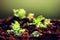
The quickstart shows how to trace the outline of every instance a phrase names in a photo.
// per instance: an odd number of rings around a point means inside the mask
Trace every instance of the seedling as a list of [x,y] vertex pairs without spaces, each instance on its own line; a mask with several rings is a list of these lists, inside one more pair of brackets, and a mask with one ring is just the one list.
[[33,13],[29,13],[27,17],[30,19],[33,19],[34,18],[34,14]]
[[38,29],[39,28],[47,28],[47,25],[45,25],[40,22],[36,25]]
[[[36,25],[36,27],[41,28],[47,28],[47,25],[51,24],[50,23],[50,19],[46,19],[41,15],[39,16],[33,20],[35,22],[31,23],[28,23],[28,25]],[[40,21],[44,20],[44,24]]]
[[19,17],[21,19],[25,18],[26,12],[24,9],[21,9],[17,10],[13,9],[14,13],[14,16]]
[[39,22],[35,25],[39,28],[47,28],[47,25],[51,24],[50,23],[50,19],[46,19],[45,18],[44,23],[43,25],[42,22]]
[[11,26],[13,30],[19,30],[20,28],[20,22],[19,24],[16,20],[14,24],[13,22]]
[[34,21],[35,24],[38,24],[40,22],[44,19],[46,19],[41,15],[37,17]]
[[13,34],[15,33],[18,37],[20,35],[26,30],[21,28],[20,27],[20,22],[19,24],[16,20],[14,24],[13,22],[11,26],[12,28],[12,30],[7,30],[8,33]]
[[44,24],[46,25],[50,24],[50,19],[45,19]]
[[39,37],[39,32],[38,31],[34,31],[31,35],[33,36],[31,37]]

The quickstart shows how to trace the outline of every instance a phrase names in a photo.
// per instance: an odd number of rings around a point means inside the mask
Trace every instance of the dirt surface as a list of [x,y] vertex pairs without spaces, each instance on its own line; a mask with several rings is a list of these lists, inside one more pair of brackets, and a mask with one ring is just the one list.
[[[9,18],[1,20],[0,21],[0,40],[60,40],[60,20],[52,19],[51,22],[53,24],[50,24],[46,27],[48,28],[42,29],[38,28],[37,29],[35,25],[31,25],[28,27],[29,26],[24,23],[30,22],[29,23],[33,21],[31,20],[30,20],[27,18],[21,19],[21,20],[18,18],[14,16]],[[10,25],[12,24],[10,23],[14,23],[14,20],[17,20],[18,22],[23,21],[23,23],[21,23],[21,28],[26,28],[26,31],[20,36],[19,37],[14,34],[8,34],[7,30],[12,29]],[[39,37],[32,37],[30,34],[34,31],[38,31],[40,33]]]

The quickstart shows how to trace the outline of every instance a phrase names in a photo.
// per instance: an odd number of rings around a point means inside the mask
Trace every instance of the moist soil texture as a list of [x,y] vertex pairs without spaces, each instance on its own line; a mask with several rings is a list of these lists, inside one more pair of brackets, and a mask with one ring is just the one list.
[[[2,20],[0,20],[0,40],[60,40],[60,20],[57,20],[57,19],[51,19],[51,21],[50,21],[52,24],[50,24],[47,26],[47,28],[43,29],[37,28],[35,25],[30,25],[30,26],[26,25],[27,22],[31,23],[30,22],[33,22],[32,20],[29,20],[28,18],[20,19],[17,17],[14,16],[6,19],[2,19]],[[14,34],[10,34],[6,31],[12,29],[10,25],[11,25],[11,23],[14,23],[15,20],[19,22],[22,22],[21,24],[21,28],[26,28],[26,31],[21,36],[18,36]],[[40,33],[39,37],[33,37],[30,35],[32,32],[37,31]],[[42,20],[42,23],[44,20]],[[22,21],[23,21],[23,22]]]

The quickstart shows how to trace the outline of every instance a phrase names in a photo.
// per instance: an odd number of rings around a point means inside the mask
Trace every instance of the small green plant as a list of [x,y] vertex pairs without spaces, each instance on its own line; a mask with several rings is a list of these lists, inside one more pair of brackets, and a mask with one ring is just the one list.
[[26,12],[24,9],[21,9],[17,10],[13,9],[14,13],[14,16],[19,17],[21,19],[25,18]]
[[19,23],[16,21],[15,20],[13,24],[12,22],[11,28],[12,26],[12,29],[17,30],[18,29],[19,31],[20,27],[20,23]]
[[[50,23],[50,19],[46,19],[41,15],[39,16],[33,20],[35,22],[31,23],[28,23],[28,25],[36,25],[36,27],[41,28],[47,28],[47,25],[51,24]],[[40,21],[44,20],[44,24]]]
[[34,31],[31,35],[33,36],[31,37],[39,37],[39,32],[38,31]]
[[45,19],[44,24],[46,25],[50,24],[50,19]]
[[13,34],[15,33],[18,37],[20,35],[26,30],[21,28],[20,27],[20,22],[19,24],[16,20],[14,24],[13,22],[11,26],[13,28],[11,30],[7,30],[8,33]]
[[29,13],[27,17],[30,19],[33,19],[34,18],[34,14],[33,13]]
[[46,19],[41,15],[37,17],[34,21],[35,24],[38,24],[40,22],[44,19]]

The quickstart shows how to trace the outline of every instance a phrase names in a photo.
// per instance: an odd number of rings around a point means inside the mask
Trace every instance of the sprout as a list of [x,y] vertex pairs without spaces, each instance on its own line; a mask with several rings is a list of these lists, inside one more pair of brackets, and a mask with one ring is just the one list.
[[50,19],[45,19],[44,24],[46,25],[50,24]]
[[18,10],[13,9],[14,15],[14,16],[19,17]]
[[12,23],[11,28],[12,26],[12,30],[7,30],[8,33],[13,34],[15,33],[18,37],[19,36],[23,33],[24,33],[25,29],[20,28],[20,22],[19,24],[16,20],[15,23]]
[[21,19],[25,18],[26,11],[23,9],[21,9],[17,10],[13,9],[14,13],[14,16],[19,17]]
[[36,25],[44,19],[46,19],[41,15],[39,16],[36,18],[35,17],[33,21],[35,21],[33,23],[29,23],[29,25],[31,25],[35,24]]
[[27,23],[27,25],[35,25],[35,23]]
[[25,29],[22,29],[15,31],[15,34],[18,36],[22,35],[23,32],[24,34]]
[[34,14],[33,13],[29,13],[27,17],[30,19],[34,18]]
[[44,19],[46,19],[41,15],[39,16],[33,21],[37,24],[43,20]]
[[39,32],[38,31],[34,31],[31,35],[33,36],[31,37],[39,37]]
[[[36,27],[38,27],[38,28],[47,28],[47,25],[50,24],[50,19],[46,19],[42,15],[38,16],[36,19],[35,18],[33,23],[28,23],[28,25],[36,25]],[[44,24],[41,21],[44,20]],[[45,19],[45,20],[44,19]]]
[[44,22],[44,23],[43,25],[40,21],[36,26],[39,28],[47,28],[47,25],[51,24],[50,23],[50,19],[45,19]]
[[15,33],[14,30],[8,30],[6,31],[10,34],[14,34]]
[[20,29],[20,25],[16,20],[14,24],[13,22],[11,26],[13,30],[17,30]]

